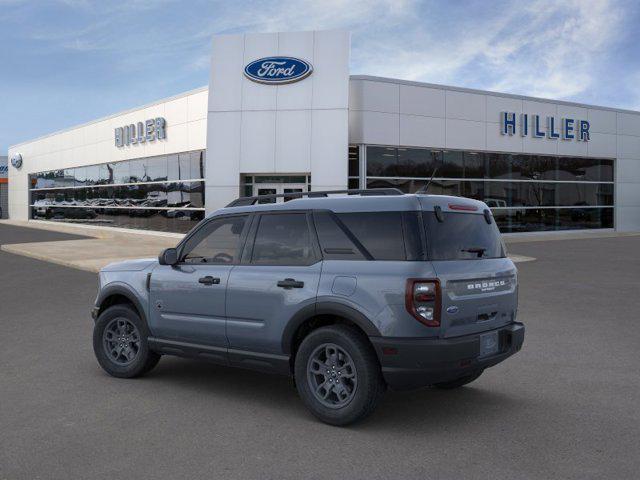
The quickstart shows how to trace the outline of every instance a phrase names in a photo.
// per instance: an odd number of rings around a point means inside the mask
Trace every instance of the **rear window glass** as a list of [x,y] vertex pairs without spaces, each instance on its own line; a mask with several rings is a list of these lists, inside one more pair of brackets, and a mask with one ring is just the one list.
[[336,215],[365,248],[375,260],[407,260],[403,232],[402,216],[400,212],[359,212],[357,213],[345,213]]
[[439,223],[434,212],[424,212],[423,217],[428,240],[430,259],[435,260],[458,260],[496,258],[504,257],[505,254],[500,234],[494,220],[489,225],[485,219],[484,215],[464,213],[443,212],[443,221]]

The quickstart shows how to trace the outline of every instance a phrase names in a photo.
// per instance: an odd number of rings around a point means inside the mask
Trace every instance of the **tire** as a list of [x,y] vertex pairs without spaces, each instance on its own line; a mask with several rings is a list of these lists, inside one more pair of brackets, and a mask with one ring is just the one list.
[[455,389],[461,387],[474,381],[482,375],[483,370],[479,370],[481,371],[468,375],[464,376],[454,380],[447,382],[443,382],[434,384],[434,387],[441,389]]
[[343,426],[362,420],[374,411],[386,388],[375,352],[362,334],[344,325],[333,325],[314,330],[303,340],[296,354],[294,371],[296,387],[305,406],[320,420],[330,425]]
[[[160,355],[149,349],[148,340],[149,332],[145,323],[134,309],[127,305],[121,304],[109,307],[102,312],[95,323],[93,334],[93,344],[94,352],[99,364],[109,375],[120,378],[131,378],[141,376],[145,374],[155,367],[160,359]],[[118,344],[121,340],[124,343]]]

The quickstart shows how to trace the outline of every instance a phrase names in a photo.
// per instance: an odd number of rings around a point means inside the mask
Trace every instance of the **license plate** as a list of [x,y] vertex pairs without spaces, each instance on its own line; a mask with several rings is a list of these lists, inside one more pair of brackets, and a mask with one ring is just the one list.
[[499,339],[498,332],[496,331],[480,335],[480,352],[479,356],[484,357],[492,355],[498,353],[499,347]]

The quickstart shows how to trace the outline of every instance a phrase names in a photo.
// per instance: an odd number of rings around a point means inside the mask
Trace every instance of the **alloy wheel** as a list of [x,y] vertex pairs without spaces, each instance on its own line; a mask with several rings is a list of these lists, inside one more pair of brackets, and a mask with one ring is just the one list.
[[355,395],[357,387],[357,372],[351,356],[341,347],[332,343],[326,343],[317,347],[311,354],[307,363],[307,378],[310,389],[315,398],[324,406],[335,409],[344,407],[349,404]]
[[103,344],[104,350],[108,358],[113,362],[122,366],[128,365],[136,359],[140,349],[140,335],[138,329],[132,322],[125,318],[119,317],[110,321],[106,327],[103,334]]

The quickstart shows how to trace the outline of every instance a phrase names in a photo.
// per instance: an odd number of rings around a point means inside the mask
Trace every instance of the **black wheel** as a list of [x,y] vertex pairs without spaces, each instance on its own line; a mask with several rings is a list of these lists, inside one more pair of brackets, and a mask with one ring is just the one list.
[[435,387],[441,389],[455,389],[470,383],[474,381],[482,375],[483,370],[459,378],[448,382],[443,382],[434,384]]
[[96,357],[101,367],[112,376],[122,378],[130,378],[142,375],[151,370],[159,361],[160,355],[150,350],[147,340],[149,334],[146,326],[135,310],[126,305],[115,305],[103,311],[98,318],[94,327],[93,338],[93,346]]
[[342,426],[361,420],[373,411],[386,388],[375,353],[362,334],[346,326],[336,325],[320,328],[311,332],[302,342],[297,352],[295,360],[295,383],[302,400],[312,413],[325,423]]

